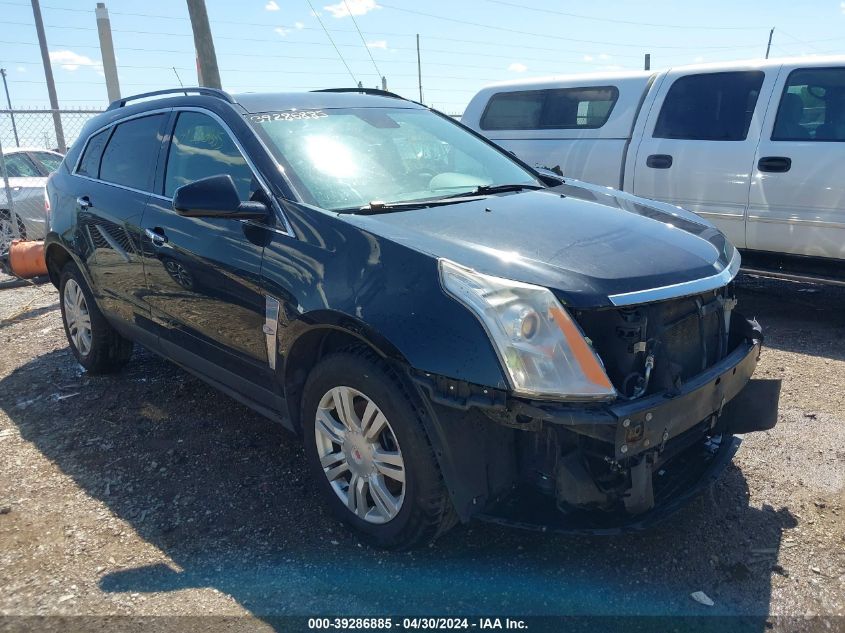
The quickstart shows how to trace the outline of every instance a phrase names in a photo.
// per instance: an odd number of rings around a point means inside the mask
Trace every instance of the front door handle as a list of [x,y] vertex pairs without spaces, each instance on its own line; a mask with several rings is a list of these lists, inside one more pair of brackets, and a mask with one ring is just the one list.
[[758,170],[762,172],[781,173],[788,172],[791,167],[791,158],[787,157],[769,156],[771,157],[761,157],[758,162]]
[[161,227],[156,227],[153,229],[145,228],[145,234],[152,242],[156,246],[163,246],[169,241]]
[[652,155],[649,155],[646,160],[646,166],[651,168],[660,169],[667,169],[671,167],[673,163],[673,158],[671,155],[663,154],[656,154]]
[[80,196],[76,198],[76,203],[80,209],[84,211],[88,209],[92,206],[91,202],[88,196]]

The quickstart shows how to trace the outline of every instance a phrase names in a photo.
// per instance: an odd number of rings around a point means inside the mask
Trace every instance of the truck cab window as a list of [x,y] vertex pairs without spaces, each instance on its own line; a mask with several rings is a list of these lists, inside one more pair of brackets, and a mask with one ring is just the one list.
[[653,134],[655,138],[722,141],[741,141],[746,139],[764,77],[763,71],[744,71],[688,75],[677,79],[670,88],[662,106]]
[[845,141],[845,68],[807,68],[792,71],[787,80],[781,98],[771,139],[785,141]]

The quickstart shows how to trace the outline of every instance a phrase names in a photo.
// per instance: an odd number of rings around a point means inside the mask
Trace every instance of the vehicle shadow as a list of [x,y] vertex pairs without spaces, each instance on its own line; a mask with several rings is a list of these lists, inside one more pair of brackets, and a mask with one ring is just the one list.
[[763,327],[766,347],[837,360],[845,360],[845,287],[829,286],[770,279],[742,274],[737,279],[735,287],[739,303],[737,309],[748,317],[758,316]]
[[[732,464],[713,489],[652,531],[613,537],[575,537],[519,531],[478,523],[458,527],[430,547],[403,553],[377,551],[364,545],[332,519],[307,476],[299,440],[172,365],[142,351],[125,372],[111,378],[82,376],[65,349],[39,356],[0,381],[0,403],[25,439],[33,444],[80,487],[167,556],[173,563],[105,569],[98,581],[103,592],[163,592],[208,586],[231,596],[253,614],[273,624],[273,617],[288,615],[623,615],[753,615],[753,630],[764,630],[771,596],[771,580],[783,529],[796,524],[788,509],[749,506],[749,488],[741,471]],[[81,393],[77,397],[19,407],[14,400],[35,376]],[[716,603],[713,607],[700,606],[689,595],[702,590]]]

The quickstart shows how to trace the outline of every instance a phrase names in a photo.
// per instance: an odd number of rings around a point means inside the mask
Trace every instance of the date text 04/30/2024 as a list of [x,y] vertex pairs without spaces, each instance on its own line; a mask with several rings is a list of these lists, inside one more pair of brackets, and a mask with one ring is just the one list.
[[528,628],[524,620],[507,618],[463,618],[431,617],[387,618],[308,618],[308,628],[314,630],[388,630],[394,628],[400,630],[443,630],[452,629],[467,630],[471,629],[486,630],[523,630]]

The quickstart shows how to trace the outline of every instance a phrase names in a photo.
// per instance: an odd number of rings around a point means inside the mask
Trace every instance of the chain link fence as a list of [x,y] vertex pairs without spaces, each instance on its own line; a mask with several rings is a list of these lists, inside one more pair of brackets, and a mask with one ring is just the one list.
[[45,110],[0,110],[0,258],[5,257],[12,239],[42,239],[46,235],[48,215],[45,199],[46,176],[55,169],[63,153],[76,142],[83,127],[90,118],[99,114],[101,110]]

